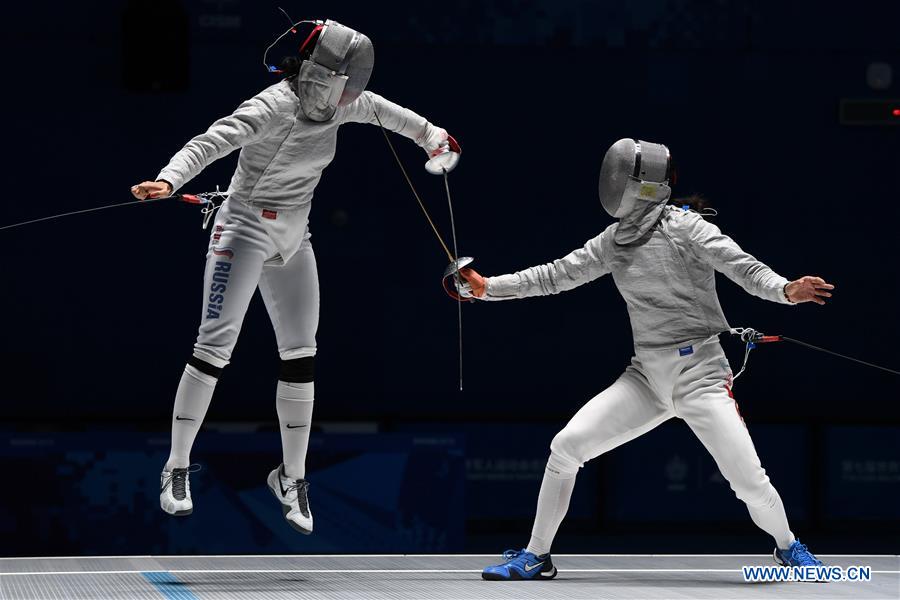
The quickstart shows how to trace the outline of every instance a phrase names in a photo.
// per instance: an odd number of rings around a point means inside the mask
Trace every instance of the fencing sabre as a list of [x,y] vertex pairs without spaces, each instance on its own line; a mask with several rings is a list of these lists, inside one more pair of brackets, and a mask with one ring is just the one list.
[[117,203],[96,207],[72,211],[38,218],[2,226],[0,226],[0,231],[58,219],[71,216],[110,209],[119,207],[173,200],[191,204],[204,206],[203,211],[204,217],[204,229],[205,229],[210,216],[219,207],[215,203],[215,199],[226,196],[217,189],[216,192],[193,194],[177,194],[170,196],[150,198],[121,203]]
[[426,163],[426,169],[429,173],[443,176],[451,227],[452,253],[442,237],[410,178],[391,141],[386,129],[376,111],[374,114],[390,150],[417,202],[450,263],[443,272],[442,283],[444,290],[457,301],[458,333],[459,391],[463,391],[463,340],[462,303],[472,301],[472,299],[464,298],[449,287],[448,280],[452,276],[458,285],[460,279],[459,270],[475,261],[473,257],[459,257],[458,253],[455,223],[448,174],[458,163],[462,149],[452,136],[448,136],[448,146],[440,149],[433,154]]
[[743,364],[737,375],[732,379],[736,380],[746,370],[751,352],[758,344],[784,342],[790,342],[814,350],[829,354],[833,356],[897,375],[900,375],[900,371],[872,363],[789,337],[782,335],[765,335],[752,328],[732,328],[728,332],[739,337],[745,344]]

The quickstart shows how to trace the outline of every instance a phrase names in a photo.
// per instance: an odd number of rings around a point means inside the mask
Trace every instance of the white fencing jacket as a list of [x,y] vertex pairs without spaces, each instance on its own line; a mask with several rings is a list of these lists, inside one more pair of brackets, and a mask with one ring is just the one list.
[[486,278],[486,300],[500,300],[552,294],[572,289],[610,273],[628,308],[636,348],[657,349],[677,347],[685,342],[708,338],[729,329],[715,290],[715,271],[721,272],[753,295],[778,303],[791,304],[785,295],[784,288],[788,281],[742,249],[716,226],[706,221],[698,214],[668,205],[657,222],[639,239],[627,244],[617,244],[614,239],[619,223],[614,223],[579,249],[556,261],[510,274]]
[[282,81],[264,90],[238,107],[234,113],[213,123],[206,132],[193,138],[175,155],[157,176],[157,180],[167,180],[176,191],[193,178],[210,163],[240,148],[238,165],[228,188],[229,199],[268,209],[297,209],[310,205],[314,190],[324,170],[334,157],[339,126],[349,122],[376,124],[375,110],[386,128],[409,138],[430,153],[447,137],[446,131],[431,124],[426,119],[371,92],[365,92],[351,104],[338,108],[332,120],[321,122],[307,120],[300,109],[298,98],[288,81]]

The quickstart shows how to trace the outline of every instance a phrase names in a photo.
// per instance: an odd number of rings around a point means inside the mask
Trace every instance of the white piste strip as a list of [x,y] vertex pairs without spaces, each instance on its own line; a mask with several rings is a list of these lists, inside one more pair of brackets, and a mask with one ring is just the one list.
[[[164,573],[171,574],[208,574],[212,573],[231,574],[405,574],[440,574],[463,573],[481,573],[481,570],[467,569],[172,569],[170,570],[108,570],[86,571],[59,571],[0,573],[0,577],[21,576],[64,576],[87,575],[127,575]],[[619,568],[575,569],[563,568],[561,572],[566,573],[731,573],[740,574],[742,569],[701,569],[679,568]],[[900,574],[900,570],[872,570],[872,574]]]
[[[492,558],[501,556],[501,552],[491,554],[312,554],[270,555],[266,554],[246,555],[119,555],[8,557],[0,558],[0,562],[4,561],[27,560],[78,560],[101,559],[156,559],[201,558],[205,559],[216,558],[287,558],[291,559],[312,558],[409,558],[449,557],[472,558]],[[739,558],[744,557],[751,558],[770,557],[771,553],[765,554],[553,554],[554,557],[583,557],[587,558],[598,557],[639,557],[643,558],[664,557],[720,557]],[[900,555],[890,554],[820,554],[821,557],[844,558],[896,558],[900,559]]]

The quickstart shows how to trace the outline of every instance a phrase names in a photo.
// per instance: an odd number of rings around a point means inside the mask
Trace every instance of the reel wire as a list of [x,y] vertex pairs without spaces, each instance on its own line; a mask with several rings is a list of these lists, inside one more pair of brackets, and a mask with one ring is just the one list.
[[91,208],[72,211],[43,217],[6,225],[0,226],[0,230],[5,230],[66,217],[109,209],[137,204],[145,204],[169,199],[172,197],[162,197],[160,198],[151,198],[121,203],[117,203]]
[[212,214],[221,206],[215,204],[215,198],[225,198],[227,194],[220,192],[217,185],[217,191],[197,194],[176,194],[169,196],[148,198],[126,202],[122,202],[84,209],[66,212],[6,225],[0,227],[0,231],[63,218],[83,214],[139,204],[147,204],[171,200],[197,205],[205,205],[202,211],[204,215],[204,229],[206,228]]
[[900,376],[900,370],[896,370],[840,353],[793,338],[781,335],[766,335],[752,328],[733,328],[728,332],[739,337],[745,344],[745,348],[743,361],[740,371],[732,378],[735,380],[746,371],[751,351],[756,348],[759,343],[789,342],[810,349],[828,354],[836,357]]
[[821,347],[809,343],[785,336],[779,336],[781,340],[789,342],[814,350],[863,365],[897,375],[900,375],[900,370],[896,370],[846,355]]
[[[462,311],[462,299],[458,293],[456,296],[458,317],[458,342],[459,386],[459,391],[463,391],[463,334]],[[451,227],[451,232],[454,255],[458,256],[457,239],[455,227],[455,222],[449,185],[449,179],[447,169],[442,169]],[[460,277],[458,269],[454,276],[458,285]]]

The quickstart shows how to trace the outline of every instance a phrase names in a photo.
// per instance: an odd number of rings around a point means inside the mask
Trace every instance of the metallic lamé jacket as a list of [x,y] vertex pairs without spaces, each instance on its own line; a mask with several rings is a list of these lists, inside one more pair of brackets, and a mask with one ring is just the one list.
[[176,191],[193,178],[207,165],[237,149],[241,149],[237,168],[228,187],[229,199],[268,209],[297,209],[309,205],[322,173],[334,157],[338,128],[345,123],[362,123],[377,124],[375,110],[386,128],[409,138],[430,153],[447,136],[444,130],[429,123],[426,119],[371,92],[365,92],[351,104],[338,108],[332,120],[321,122],[307,120],[300,108],[298,98],[289,82],[283,81],[264,90],[238,107],[234,113],[213,123],[206,132],[191,139],[169,162],[158,175],[156,179],[168,181]]
[[707,338],[730,329],[717,296],[715,286],[715,271],[719,271],[754,295],[777,303],[790,304],[784,294],[786,279],[743,250],[717,227],[695,213],[667,205],[655,225],[651,224],[640,238],[628,244],[617,244],[614,238],[620,222],[611,225],[581,248],[556,261],[510,274],[486,278],[487,300],[500,300],[552,294],[572,289],[610,273],[627,304],[636,348],[657,349],[675,347],[687,341]]

